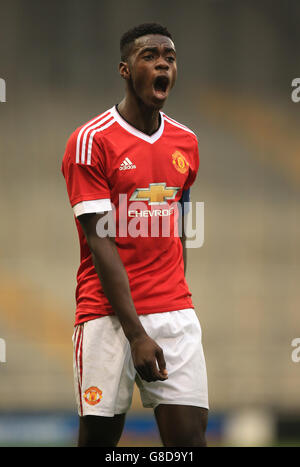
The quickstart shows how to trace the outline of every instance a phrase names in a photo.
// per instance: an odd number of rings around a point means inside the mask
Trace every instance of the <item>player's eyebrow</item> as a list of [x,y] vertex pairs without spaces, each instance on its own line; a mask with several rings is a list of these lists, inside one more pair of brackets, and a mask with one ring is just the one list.
[[[151,47],[147,46],[143,48],[138,52],[140,54],[138,55],[148,52],[158,53],[158,47]],[[166,47],[164,50],[164,53],[174,53],[172,54],[176,55],[176,52],[174,48],[170,47]]]
[[176,55],[176,52],[174,48],[168,47],[169,48],[165,48],[165,52],[168,53],[174,53],[172,54]]

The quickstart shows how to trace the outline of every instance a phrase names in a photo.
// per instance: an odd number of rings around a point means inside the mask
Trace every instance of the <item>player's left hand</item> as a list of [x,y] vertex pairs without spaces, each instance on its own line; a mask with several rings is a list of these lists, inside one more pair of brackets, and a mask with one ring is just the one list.
[[152,382],[158,380],[163,381],[168,378],[168,374],[166,368],[166,364],[162,348],[151,338],[146,334],[142,336],[137,338],[130,342],[133,361],[135,367],[141,378],[148,382]]

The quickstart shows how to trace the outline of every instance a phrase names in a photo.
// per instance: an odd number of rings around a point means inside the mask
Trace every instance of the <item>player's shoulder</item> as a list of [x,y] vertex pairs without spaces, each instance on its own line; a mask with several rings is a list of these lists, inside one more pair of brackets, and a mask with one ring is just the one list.
[[168,126],[170,130],[172,130],[177,133],[175,134],[181,135],[187,137],[191,139],[195,142],[197,143],[198,142],[198,138],[195,132],[187,126],[186,125],[179,122],[178,121],[162,112],[163,117],[166,125]]
[[67,141],[67,152],[75,162],[80,163],[92,144],[94,137],[100,133],[100,132],[104,134],[107,132],[115,121],[112,107],[77,127],[70,135]]
[[100,132],[101,131],[103,132],[110,127],[115,120],[112,107],[77,127],[71,134],[68,140],[68,142],[74,143],[74,141],[78,141],[79,139],[83,139],[92,133]]

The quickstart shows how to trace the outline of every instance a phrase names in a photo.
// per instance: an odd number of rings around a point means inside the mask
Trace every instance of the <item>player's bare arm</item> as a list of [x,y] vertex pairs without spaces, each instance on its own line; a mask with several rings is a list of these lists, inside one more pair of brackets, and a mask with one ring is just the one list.
[[130,343],[134,366],[142,378],[148,382],[167,379],[166,363],[163,354],[163,350],[157,345],[155,341],[148,336],[139,319],[132,298],[127,273],[120,257],[113,237],[107,237],[101,238],[97,235],[96,228],[98,220],[107,213],[100,214],[84,214],[78,218],[85,234],[92,256],[95,267],[105,294],[119,319],[125,335]]

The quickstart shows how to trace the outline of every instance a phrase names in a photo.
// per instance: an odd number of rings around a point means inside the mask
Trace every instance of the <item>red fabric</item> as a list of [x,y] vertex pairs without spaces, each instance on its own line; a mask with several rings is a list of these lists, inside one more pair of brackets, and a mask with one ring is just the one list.
[[[92,135],[92,130],[79,128],[69,138],[62,164],[62,171],[65,178],[69,197],[72,207],[82,201],[86,201],[110,198],[116,209],[116,225],[117,229],[116,244],[128,275],[133,300],[138,314],[158,313],[193,307],[190,292],[184,276],[184,269],[181,239],[173,235],[177,220],[177,209],[173,209],[170,214],[171,224],[170,237],[161,237],[161,224],[165,218],[156,214],[161,210],[168,210],[174,202],[180,200],[183,190],[187,190],[194,182],[199,166],[198,142],[195,135],[182,126],[176,126],[165,116],[164,121],[164,130],[159,139],[152,144],[129,132],[113,118],[107,122],[113,123],[107,127],[98,120],[97,132]],[[114,312],[105,296],[93,264],[91,254],[79,221],[75,218],[78,231],[81,253],[81,261],[77,276],[76,300],[77,304],[75,325]],[[148,189],[154,183],[177,189],[175,198],[166,200],[163,204],[149,204],[148,200],[143,202],[148,211],[147,218],[141,221],[144,226],[141,230],[149,229],[152,217],[160,217],[159,237],[121,237],[119,229],[119,194],[126,194],[127,209],[122,204],[124,212],[133,214],[140,211],[136,208],[136,201],[129,200],[137,189]],[[82,150],[84,133],[86,132],[86,148],[91,140],[91,159],[89,164],[86,151],[84,163],[78,159],[78,146]],[[173,156],[177,152],[185,159],[184,172],[179,170],[177,163]],[[128,170],[118,169],[126,157],[136,167]],[[125,224],[136,222],[142,218],[128,217]],[[109,117],[109,112],[104,114]]]

